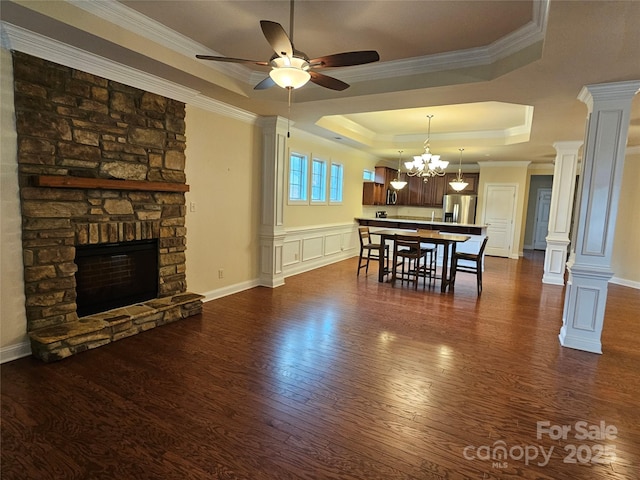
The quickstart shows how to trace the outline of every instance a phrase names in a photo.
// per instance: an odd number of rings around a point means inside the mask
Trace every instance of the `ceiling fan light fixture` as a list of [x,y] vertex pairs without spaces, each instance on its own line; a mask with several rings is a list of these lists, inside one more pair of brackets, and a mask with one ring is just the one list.
[[294,0],[290,0],[290,37],[279,23],[268,20],[260,20],[260,27],[265,38],[273,49],[275,53],[268,62],[238,58],[204,55],[196,55],[197,59],[264,66],[272,65],[272,70],[267,77],[254,86],[254,90],[263,90],[276,85],[289,91],[289,104],[291,90],[301,87],[310,81],[322,87],[337,91],[345,90],[350,85],[341,80],[315,71],[311,74],[308,70],[329,67],[343,67],[366,64],[379,61],[379,54],[373,50],[355,51],[338,53],[310,59],[303,52],[293,49],[293,38]]
[[305,85],[311,78],[309,71],[309,64],[305,59],[296,57],[288,57],[277,57],[271,60],[272,69],[269,73],[270,76],[277,85],[283,88],[289,88],[296,89]]
[[295,67],[280,67],[272,69],[269,73],[270,76],[277,85],[283,88],[289,88],[296,89],[305,85],[311,78],[309,72]]

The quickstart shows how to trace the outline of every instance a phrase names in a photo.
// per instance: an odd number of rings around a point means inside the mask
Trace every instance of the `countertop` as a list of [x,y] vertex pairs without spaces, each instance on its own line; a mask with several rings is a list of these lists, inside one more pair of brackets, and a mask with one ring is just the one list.
[[419,224],[431,225],[441,227],[455,226],[458,227],[468,227],[473,228],[486,229],[487,226],[482,224],[471,224],[447,222],[439,221],[436,220],[432,221],[428,217],[406,216],[388,216],[384,218],[368,217],[356,217],[356,220],[379,221],[387,221],[396,223]]

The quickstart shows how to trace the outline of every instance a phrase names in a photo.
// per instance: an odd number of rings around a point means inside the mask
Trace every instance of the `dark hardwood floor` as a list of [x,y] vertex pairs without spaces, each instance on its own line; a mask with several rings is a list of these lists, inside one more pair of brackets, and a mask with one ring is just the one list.
[[[541,284],[543,253],[537,252],[516,260],[487,257],[482,297],[477,298],[474,275],[459,273],[454,294],[378,283],[375,265],[366,276],[356,277],[356,258],[286,279],[286,285],[277,289],[257,288],[207,303],[202,314],[49,365],[27,357],[2,366],[1,479],[516,479],[640,479],[640,292],[611,284],[603,335],[603,356],[560,347],[557,336],[561,325],[564,288]],[[570,427],[564,439],[549,436],[565,425]],[[538,439],[537,422],[545,422],[546,429]],[[580,437],[586,429],[592,438]]]

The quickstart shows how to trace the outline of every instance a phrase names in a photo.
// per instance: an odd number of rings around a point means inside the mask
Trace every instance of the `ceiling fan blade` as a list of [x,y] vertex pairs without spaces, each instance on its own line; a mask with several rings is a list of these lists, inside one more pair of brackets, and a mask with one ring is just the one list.
[[275,81],[269,76],[267,76],[267,77],[258,83],[254,88],[254,90],[262,90],[270,88],[276,85]]
[[349,87],[349,84],[337,79],[314,71],[310,71],[311,78],[310,80],[314,83],[323,87],[328,88],[334,90],[340,91],[344,90]]
[[293,46],[283,27],[278,23],[266,20],[261,20],[260,23],[265,38],[277,54],[282,57],[293,57]]
[[313,67],[337,67],[357,65],[375,62],[380,59],[378,52],[373,50],[369,50],[367,51],[357,51],[334,54],[316,58],[309,61],[310,65]]
[[249,63],[262,66],[269,66],[269,63],[264,61],[260,61],[227,57],[216,56],[204,55],[196,55],[196,58],[206,60],[219,61],[223,62],[236,63]]

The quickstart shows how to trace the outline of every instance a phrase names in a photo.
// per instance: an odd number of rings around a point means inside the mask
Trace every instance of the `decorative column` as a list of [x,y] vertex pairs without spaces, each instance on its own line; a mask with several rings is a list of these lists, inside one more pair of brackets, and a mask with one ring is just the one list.
[[267,117],[262,120],[263,136],[262,201],[260,236],[260,274],[259,281],[261,286],[276,287],[284,284],[283,264],[283,246],[286,233],[284,227],[284,206],[286,191],[286,183],[285,179],[287,152],[287,120],[280,117]]
[[570,241],[569,237],[572,217],[578,158],[578,151],[583,141],[566,141],[564,142],[557,142],[553,145],[556,150],[550,210],[549,215],[548,234],[546,238],[546,246],[544,266],[543,283],[559,285],[564,285],[564,275],[567,258],[567,252]]
[[640,88],[640,80],[585,86],[577,97],[586,104],[589,111],[577,210],[574,247],[575,253],[567,264],[569,275],[565,296],[563,323],[559,335],[560,345],[594,353],[601,353],[601,338],[609,281],[612,276],[611,261],[615,228],[632,99]]

